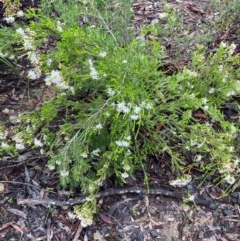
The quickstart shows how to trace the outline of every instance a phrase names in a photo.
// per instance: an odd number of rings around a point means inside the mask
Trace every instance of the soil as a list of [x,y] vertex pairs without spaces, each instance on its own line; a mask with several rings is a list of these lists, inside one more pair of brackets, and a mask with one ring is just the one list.
[[[176,241],[180,240],[193,241],[235,241],[240,240],[240,188],[226,198],[218,199],[222,190],[212,185],[210,181],[199,188],[199,181],[193,181],[184,189],[175,189],[169,185],[170,171],[163,167],[165,161],[150,158],[148,168],[151,189],[163,190],[162,194],[140,192],[130,192],[124,193],[120,192],[116,194],[98,198],[98,212],[91,226],[82,227],[80,221],[72,216],[74,209],[65,202],[69,200],[76,200],[82,198],[79,189],[73,193],[59,188],[57,176],[46,168],[47,157],[40,154],[38,150],[26,149],[17,159],[10,156],[4,156],[0,164],[0,240],[12,241],[16,240],[29,241],[51,240],[58,241],[96,240],[103,241],[115,241],[119,240],[128,241]],[[39,108],[43,100],[51,97],[54,93],[52,89],[47,88],[41,80],[29,83],[25,82],[23,73],[15,74],[0,63],[0,123],[4,123],[9,130],[15,125],[19,114]],[[198,29],[199,22],[205,22],[211,24],[212,16],[216,13],[209,0],[201,1],[172,0],[168,3],[183,15],[185,24],[193,26],[193,37]],[[135,17],[136,28],[142,24],[148,24],[154,21],[162,21],[162,7],[160,1],[134,1],[133,6]],[[171,71],[178,71],[188,60],[188,54],[194,47],[194,39],[187,48],[182,46],[180,58],[175,55],[174,43],[166,39],[165,47],[168,53],[167,63],[165,69]],[[239,36],[234,28],[216,32],[214,38],[209,44],[209,49],[213,49],[222,41],[230,41],[239,44]],[[136,179],[128,178],[126,187],[134,189],[143,187],[143,172],[137,171]],[[49,200],[62,201],[61,205],[36,204],[33,200]],[[24,12],[29,7],[37,7],[38,1],[21,1]],[[113,180],[108,180],[102,191],[110,189],[116,190],[117,186]],[[195,204],[185,200],[188,192],[195,195]],[[4,14],[2,1],[0,1],[0,18],[2,19]],[[20,200],[27,199],[29,203],[21,204]],[[234,114],[228,110],[229,118]],[[239,49],[235,50],[239,53]]]

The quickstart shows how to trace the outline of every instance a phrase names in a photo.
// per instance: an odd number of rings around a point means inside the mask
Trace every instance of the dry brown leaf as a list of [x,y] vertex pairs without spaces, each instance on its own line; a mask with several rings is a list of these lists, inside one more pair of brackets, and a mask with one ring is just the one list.
[[2,183],[0,183],[0,193],[3,193],[5,190],[5,185]]
[[23,212],[17,209],[10,208],[6,210],[9,211],[11,213],[21,217],[25,219],[27,219],[27,215]]
[[110,218],[110,217],[103,213],[99,213],[99,217],[106,223],[109,224],[113,224],[113,223]]
[[103,236],[99,231],[96,231],[93,236],[94,240],[102,241],[106,241]]

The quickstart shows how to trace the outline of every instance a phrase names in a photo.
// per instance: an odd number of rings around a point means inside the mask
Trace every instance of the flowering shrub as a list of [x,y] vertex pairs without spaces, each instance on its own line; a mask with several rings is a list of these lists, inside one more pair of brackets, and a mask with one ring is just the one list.
[[[96,211],[96,201],[95,196],[106,179],[113,175],[120,182],[125,183],[128,177],[140,166],[144,173],[145,182],[147,185],[147,174],[145,168],[145,162],[149,155],[167,154],[173,171],[180,176],[169,184],[182,187],[192,181],[191,170],[195,168],[202,172],[204,178],[211,176],[216,182],[234,184],[240,175],[238,150],[239,120],[232,122],[224,118],[222,108],[226,105],[232,105],[239,109],[236,99],[240,92],[239,71],[235,66],[239,63],[239,56],[233,56],[235,45],[221,44],[215,53],[206,54],[205,46],[199,46],[192,54],[192,62],[181,71],[168,77],[159,67],[164,56],[161,46],[157,40],[131,39],[123,46],[119,44],[112,29],[110,34],[100,26],[85,25],[81,27],[55,20],[40,13],[36,15],[31,11],[31,16],[38,17],[38,23],[33,22],[26,28],[16,27],[15,38],[21,42],[21,47],[28,57],[31,67],[25,75],[28,81],[44,79],[46,85],[56,90],[54,98],[45,102],[39,110],[21,117],[21,122],[8,144],[5,140],[4,132],[0,133],[2,154],[11,147],[15,152],[24,149],[28,144],[33,146],[49,157],[48,169],[58,172],[62,186],[80,187],[83,193],[89,197],[89,201],[80,207],[75,207],[76,212],[85,225],[91,224],[92,216]],[[191,153],[192,161],[187,160],[186,153]],[[58,123],[56,128],[51,126],[54,122]],[[40,131],[36,138],[36,129]],[[51,40],[53,44],[49,47]]]

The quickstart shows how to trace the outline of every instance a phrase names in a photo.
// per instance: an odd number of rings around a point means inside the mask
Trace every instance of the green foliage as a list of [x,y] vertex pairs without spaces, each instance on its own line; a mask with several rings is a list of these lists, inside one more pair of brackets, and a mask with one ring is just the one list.
[[[233,56],[235,45],[220,44],[214,53],[207,54],[206,48],[200,44],[192,54],[192,62],[181,71],[169,76],[162,71],[164,52],[158,39],[144,40],[132,38],[131,32],[122,31],[134,26],[124,14],[123,8],[130,13],[130,4],[126,1],[105,1],[88,1],[83,4],[69,3],[68,15],[62,1],[46,2],[42,10],[37,13],[31,10],[28,14],[28,18],[37,17],[38,22],[31,21],[28,29],[17,29],[17,34],[12,34],[20,39],[22,51],[26,53],[32,66],[31,72],[27,75],[26,80],[37,79],[42,75],[47,86],[56,93],[51,100],[45,102],[39,110],[23,116],[21,124],[15,131],[15,135],[11,140],[17,149],[22,149],[27,143],[45,152],[49,158],[48,168],[58,173],[62,186],[79,187],[89,199],[82,207],[75,207],[75,211],[86,224],[91,223],[93,213],[96,212],[96,195],[101,185],[110,177],[114,176],[118,183],[124,184],[130,175],[134,176],[134,171],[141,166],[145,175],[145,183],[148,184],[148,176],[144,168],[149,155],[159,155],[164,154],[169,157],[169,165],[174,173],[182,177],[171,184],[190,182],[193,168],[199,170],[204,178],[211,176],[216,183],[224,183],[235,184],[240,175],[238,150],[239,120],[232,122],[224,118],[223,109],[225,105],[233,105],[239,108],[236,98],[240,95],[239,69],[234,67],[240,63],[240,56]],[[177,22],[174,13],[169,10],[171,17],[167,21],[172,34]],[[152,25],[143,29],[143,33],[149,30],[157,36],[158,29]],[[84,16],[92,19],[81,26],[77,20]],[[52,7],[60,13],[53,17],[47,15]],[[190,163],[185,156],[188,152],[193,159]],[[203,117],[199,119],[194,116],[199,112]],[[74,12],[71,16],[69,9]]]
[[216,18],[217,26],[217,27],[223,30],[230,27],[236,30],[236,31],[239,35],[239,22],[240,18],[239,14],[240,8],[240,1],[236,0],[215,0],[213,1],[217,7],[218,11],[217,20]]
[[14,71],[17,72],[17,70],[15,56],[19,54],[19,52],[17,48],[19,40],[19,37],[16,35],[14,30],[10,28],[4,27],[2,28],[0,28],[0,63],[2,63]]

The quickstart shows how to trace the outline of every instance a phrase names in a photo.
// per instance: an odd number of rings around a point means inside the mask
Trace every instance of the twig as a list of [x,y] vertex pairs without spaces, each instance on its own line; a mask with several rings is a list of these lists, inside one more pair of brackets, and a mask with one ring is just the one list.
[[83,228],[82,229],[81,223],[81,221],[78,226],[78,228],[76,232],[72,241],[77,241],[80,235]]
[[[126,194],[130,194],[130,193],[134,194],[149,195],[160,195],[173,198],[180,199],[184,199],[182,198],[188,194],[175,191],[170,191],[160,188],[155,188],[151,189],[151,187],[148,193],[144,188],[135,188],[130,187],[132,188],[114,189],[110,189],[103,192],[100,192],[94,197],[99,198],[116,195]],[[70,199],[66,201],[63,201],[51,199],[42,199],[38,198],[28,199],[17,199],[17,204],[20,205],[43,205],[64,206],[72,206],[76,205],[81,204],[88,201],[89,199],[88,197],[84,197],[82,196],[74,199]],[[210,204],[210,202],[211,201],[198,198],[195,198],[194,203],[197,204],[206,206]]]
[[0,183],[8,183],[18,185],[23,185],[33,187],[39,190],[41,190],[41,188],[36,186],[37,185],[29,184],[31,183],[26,183],[15,181],[0,181]]

